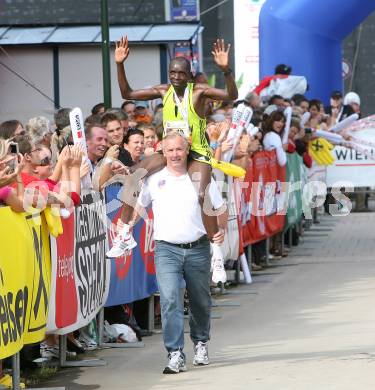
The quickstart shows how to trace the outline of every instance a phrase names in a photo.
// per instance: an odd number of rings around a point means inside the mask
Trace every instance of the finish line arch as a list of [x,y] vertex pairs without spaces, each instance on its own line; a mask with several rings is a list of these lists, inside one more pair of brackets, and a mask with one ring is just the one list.
[[328,102],[332,90],[342,90],[343,85],[342,74],[342,40],[348,35],[368,16],[375,10],[375,0],[267,0],[261,10],[259,26],[260,41],[259,45],[260,63],[260,78],[274,73],[274,69],[277,64],[284,63],[292,66],[294,75],[303,75],[307,78],[309,86],[308,97],[316,97]]

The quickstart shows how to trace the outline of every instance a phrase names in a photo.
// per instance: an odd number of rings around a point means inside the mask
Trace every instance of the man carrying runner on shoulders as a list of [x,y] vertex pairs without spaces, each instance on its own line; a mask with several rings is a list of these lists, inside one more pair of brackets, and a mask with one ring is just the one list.
[[[129,100],[151,100],[159,98],[163,98],[163,114],[164,134],[173,131],[177,131],[185,135],[190,144],[188,172],[198,192],[199,203],[201,207],[203,223],[208,237],[211,243],[220,233],[217,222],[217,216],[212,212],[212,202],[208,201],[203,209],[204,196],[211,179],[211,153],[206,136],[206,119],[204,115],[206,100],[229,101],[237,99],[238,92],[232,71],[229,66],[229,56],[230,44],[226,46],[223,39],[217,40],[214,44],[212,53],[214,61],[224,74],[227,89],[219,89],[211,87],[207,84],[195,84],[191,82],[192,76],[190,62],[182,57],[177,57],[171,60],[169,67],[169,74],[170,84],[162,84],[149,88],[133,90],[129,84],[123,64],[129,55],[129,46],[127,37],[123,37],[120,41],[116,43],[115,59],[117,66],[118,80],[122,98]],[[132,219],[138,191],[133,189],[138,185],[139,173],[134,181],[133,175],[124,179],[125,188],[123,196],[124,205],[121,217],[122,222],[118,226],[118,233],[111,250],[107,253],[107,257],[118,257],[135,245],[131,233],[129,223]],[[150,175],[162,169],[165,165],[165,160],[162,154],[156,153],[130,168],[130,172],[134,173],[140,168],[144,169],[142,176]]]

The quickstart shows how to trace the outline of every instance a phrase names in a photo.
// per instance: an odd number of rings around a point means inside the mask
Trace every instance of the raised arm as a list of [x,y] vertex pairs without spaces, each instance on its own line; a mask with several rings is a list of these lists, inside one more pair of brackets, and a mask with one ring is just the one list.
[[133,90],[129,84],[126,76],[124,64],[129,55],[129,47],[127,35],[126,37],[122,37],[120,41],[116,42],[115,56],[115,60],[117,67],[117,73],[119,86],[121,93],[122,99],[135,100],[150,100],[162,97],[162,91],[167,87],[163,85],[155,86],[155,87],[137,90]]
[[212,54],[214,58],[214,61],[223,73],[224,75],[226,86],[226,90],[219,89],[215,88],[207,87],[203,93],[204,97],[210,98],[214,100],[236,100],[238,97],[238,92],[236,84],[233,75],[233,73],[229,66],[229,53],[231,45],[229,43],[226,48],[224,39],[217,39],[216,43],[214,43]]

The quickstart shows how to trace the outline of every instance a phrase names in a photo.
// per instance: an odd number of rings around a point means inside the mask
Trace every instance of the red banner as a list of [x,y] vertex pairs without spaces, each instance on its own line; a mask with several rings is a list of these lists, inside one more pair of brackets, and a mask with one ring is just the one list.
[[286,205],[285,204],[286,188],[285,184],[286,174],[286,169],[278,165],[275,151],[264,151],[255,154],[247,169],[247,172],[244,180],[241,199],[241,217],[243,245],[246,246],[270,237],[283,230],[285,222]]

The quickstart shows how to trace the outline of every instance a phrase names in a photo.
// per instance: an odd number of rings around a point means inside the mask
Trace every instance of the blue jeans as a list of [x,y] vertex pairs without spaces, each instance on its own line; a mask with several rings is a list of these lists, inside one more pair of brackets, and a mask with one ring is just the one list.
[[205,342],[209,340],[210,326],[211,299],[210,292],[210,245],[208,240],[190,249],[183,249],[163,241],[156,241],[155,248],[155,259],[156,273],[160,294],[161,313],[164,343],[168,352],[172,352],[178,350],[182,350],[184,346],[184,315],[183,300],[181,294],[181,287],[184,278],[186,285],[187,293],[188,293],[190,313],[189,318],[190,332],[190,336],[195,345],[199,341]]

